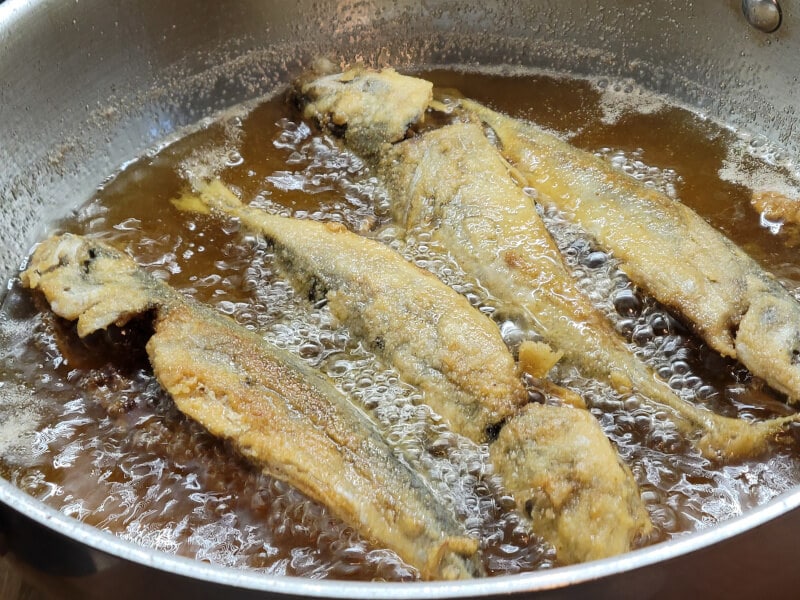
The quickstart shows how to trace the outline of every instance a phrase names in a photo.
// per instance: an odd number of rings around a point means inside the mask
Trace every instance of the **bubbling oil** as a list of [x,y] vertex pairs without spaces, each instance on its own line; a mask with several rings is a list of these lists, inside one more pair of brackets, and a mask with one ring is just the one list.
[[[553,549],[530,535],[491,469],[487,450],[454,433],[420,400],[420,394],[335,321],[324,302],[314,304],[295,292],[276,266],[270,246],[229,220],[178,212],[170,203],[198,178],[219,177],[255,206],[276,214],[343,223],[350,229],[375,238],[436,275],[496,321],[511,351],[537,334],[504,317],[501,303],[464,271],[422,230],[399,234],[388,220],[387,192],[362,160],[299,119],[281,95],[246,111],[237,110],[126,166],[54,229],[102,238],[130,253],[145,269],[325,372],[336,386],[370,414],[397,455],[426,477],[436,495],[481,542],[486,570],[492,576],[554,567]],[[324,508],[238,457],[235,451],[180,414],[154,380],[142,347],[150,331],[144,320],[80,340],[71,325],[56,318],[15,282],[0,311],[0,417],[0,473],[22,489],[75,518],[148,547],[231,567],[317,578],[405,581],[418,576],[392,552],[373,547]],[[623,82],[581,80],[536,73],[515,77],[433,70],[424,74],[442,87],[458,87],[466,95],[555,130],[640,181],[690,205],[777,274],[791,290],[800,284],[790,251],[780,243],[783,232],[764,228],[748,202],[748,189],[733,177],[722,178],[738,139],[736,133]],[[655,542],[708,527],[766,501],[800,482],[800,458],[792,449],[778,449],[761,459],[723,467],[709,463],[688,445],[663,412],[643,405],[635,396],[622,396],[568,368],[559,367],[559,380],[588,398],[591,410],[634,473],[656,529]],[[712,353],[674,316],[642,293],[623,274],[617,261],[556,210],[541,212],[580,287],[640,357],[681,396],[727,415],[764,418],[790,410],[739,366]]]

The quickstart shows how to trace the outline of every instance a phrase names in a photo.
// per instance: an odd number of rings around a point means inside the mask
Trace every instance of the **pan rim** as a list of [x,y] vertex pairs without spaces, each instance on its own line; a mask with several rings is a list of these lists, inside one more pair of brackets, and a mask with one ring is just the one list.
[[440,599],[489,596],[558,589],[622,574],[687,555],[725,541],[767,523],[800,507],[800,488],[789,490],[767,502],[727,521],[706,529],[617,556],[591,562],[526,573],[460,581],[404,582],[358,582],[335,580],[316,580],[294,576],[272,575],[211,564],[145,547],[79,521],[34,498],[0,477],[0,503],[52,531],[107,555],[170,574],[188,577],[196,581],[217,584],[245,590],[317,598],[349,598],[360,600],[380,598],[415,599],[419,598]]

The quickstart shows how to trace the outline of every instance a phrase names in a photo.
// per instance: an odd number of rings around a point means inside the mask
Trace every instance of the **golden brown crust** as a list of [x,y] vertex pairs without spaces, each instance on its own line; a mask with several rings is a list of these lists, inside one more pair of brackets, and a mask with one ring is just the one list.
[[298,359],[271,346],[230,319],[192,301],[140,270],[128,256],[101,242],[67,234],[47,240],[38,247],[22,279],[24,285],[44,292],[54,311],[64,318],[78,319],[81,335],[86,335],[145,310],[155,312],[154,333],[146,347],[156,377],[173,398],[179,409],[218,436],[231,440],[235,447],[267,472],[286,481],[319,502],[374,543],[394,550],[426,579],[468,578],[483,572],[477,561],[478,541],[464,536],[461,526],[428,489],[423,480],[393,454],[368,418],[325,378]]
[[[597,240],[601,247],[613,252],[630,278],[662,303],[675,309],[687,319],[710,346],[725,356],[736,358],[754,374],[796,403],[800,397],[800,303],[753,260],[687,206],[641,184],[590,153],[582,151],[531,124],[509,118],[471,101],[463,100],[464,109],[490,126],[500,142],[503,155],[525,176],[527,184],[537,190],[540,204],[561,209]],[[753,196],[754,207],[772,217],[796,222],[800,213],[800,202],[773,192],[756,192]]]
[[595,420],[587,411],[574,408],[531,404],[524,412],[507,422],[491,448],[491,458],[506,487],[515,499],[519,510],[530,518],[532,529],[556,548],[558,559],[563,565],[599,559],[629,551],[637,541],[646,537],[653,528],[630,470],[622,462]]
[[[305,117],[316,121],[320,126],[345,139],[348,145],[363,154],[373,154],[385,143],[392,143],[404,139],[410,126],[422,120],[426,109],[432,98],[432,84],[426,81],[401,75],[389,68],[378,71],[355,68],[342,73],[336,73],[302,81],[298,86],[297,96]],[[385,110],[390,105],[393,110]]]
[[761,453],[794,417],[754,423],[720,416],[679,398],[632,354],[607,321],[578,290],[532,202],[509,176],[507,166],[477,124],[460,123],[433,130],[391,147],[381,165],[392,196],[392,207],[396,221],[406,227],[431,227],[433,239],[452,254],[463,269],[475,275],[488,290],[503,303],[503,311],[536,330],[553,349],[564,353],[563,360],[579,367],[585,375],[605,381],[620,393],[634,393],[669,410],[675,423],[709,459],[727,461]]
[[217,180],[199,187],[196,201],[223,215],[236,218],[249,230],[264,236],[274,244],[284,271],[300,286],[315,282],[315,292],[324,296],[333,315],[398,371],[403,380],[418,387],[423,392],[423,401],[443,417],[452,429],[480,443],[486,440],[486,431],[514,413],[527,399],[514,362],[493,322],[469,304],[467,300],[428,272],[403,259],[398,253],[377,242],[351,233],[342,225],[280,217],[247,207],[221,182]]

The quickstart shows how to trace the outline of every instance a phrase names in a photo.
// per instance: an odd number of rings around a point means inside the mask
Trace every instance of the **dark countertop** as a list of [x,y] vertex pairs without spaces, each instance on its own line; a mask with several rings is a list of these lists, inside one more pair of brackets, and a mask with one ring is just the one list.
[[[4,559],[0,559],[0,600],[49,600],[48,596],[38,591],[24,581],[17,571],[11,568]],[[0,0],[0,5],[3,1],[4,0]]]

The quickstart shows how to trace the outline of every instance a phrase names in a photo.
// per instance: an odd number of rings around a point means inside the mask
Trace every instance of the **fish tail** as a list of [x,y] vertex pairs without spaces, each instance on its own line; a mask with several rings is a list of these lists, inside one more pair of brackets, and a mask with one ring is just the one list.
[[466,536],[451,536],[444,539],[439,545],[436,551],[432,552],[421,574],[424,579],[440,578],[445,580],[468,579],[472,577],[485,575],[478,554],[479,545],[477,540]]
[[236,217],[246,208],[242,202],[231,189],[218,179],[208,181],[202,180],[194,181],[190,190],[185,191],[180,197],[171,201],[173,205],[181,211],[194,212],[204,214],[215,212]]
[[751,458],[764,452],[771,444],[788,439],[789,430],[794,423],[800,422],[800,414],[754,422],[739,418],[726,417],[695,405],[679,397],[661,385],[652,385],[640,390],[646,398],[669,408],[673,414],[673,421],[682,432],[694,439],[693,443],[703,456],[713,461],[722,463]]

